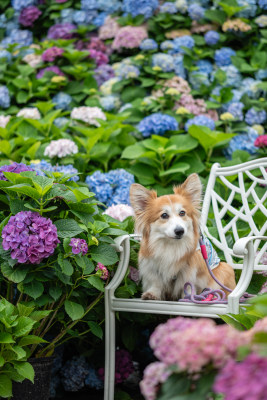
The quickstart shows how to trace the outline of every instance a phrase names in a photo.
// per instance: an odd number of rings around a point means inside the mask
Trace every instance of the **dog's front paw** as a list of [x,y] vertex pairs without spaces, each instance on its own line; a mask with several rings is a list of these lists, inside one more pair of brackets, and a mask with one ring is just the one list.
[[152,293],[150,292],[147,292],[143,293],[143,294],[141,298],[143,299],[141,300],[159,300],[159,298]]

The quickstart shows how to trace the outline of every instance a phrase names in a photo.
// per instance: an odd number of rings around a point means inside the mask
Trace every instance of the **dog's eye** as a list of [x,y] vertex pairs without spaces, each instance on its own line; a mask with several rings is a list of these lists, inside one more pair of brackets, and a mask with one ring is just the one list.
[[162,219],[168,219],[169,217],[170,216],[166,213],[163,213],[161,216]]
[[185,210],[184,212],[183,210],[179,212],[179,216],[185,216],[186,212],[185,214]]

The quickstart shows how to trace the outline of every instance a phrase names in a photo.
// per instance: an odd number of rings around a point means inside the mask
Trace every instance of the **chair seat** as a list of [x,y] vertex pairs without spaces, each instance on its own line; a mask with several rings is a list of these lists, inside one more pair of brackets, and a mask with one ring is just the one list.
[[182,315],[200,317],[205,317],[218,318],[218,315],[222,315],[228,313],[228,304],[212,304],[208,305],[206,304],[182,303],[171,301],[144,300],[140,299],[122,299],[111,297],[111,306],[114,311],[126,312],[147,313],[155,314],[172,315]]

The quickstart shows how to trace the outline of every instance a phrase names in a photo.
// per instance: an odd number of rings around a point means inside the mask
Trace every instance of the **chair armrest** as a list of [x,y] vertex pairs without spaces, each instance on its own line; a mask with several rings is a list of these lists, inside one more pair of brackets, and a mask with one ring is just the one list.
[[249,237],[245,237],[238,240],[235,244],[233,248],[233,250],[234,254],[242,256],[243,255],[247,254],[248,252],[247,246],[249,242],[256,240],[267,240],[267,236],[253,236]]
[[233,248],[233,253],[240,256],[244,256],[243,268],[241,274],[240,278],[237,285],[233,291],[229,294],[228,299],[228,313],[239,314],[239,303],[240,297],[244,294],[248,287],[250,283],[253,274],[254,268],[254,262],[255,258],[253,242],[255,240],[267,240],[267,236],[254,236],[250,237],[240,238],[235,244]]
[[116,251],[120,252],[120,258],[118,266],[116,271],[112,279],[109,283],[105,288],[105,292],[110,292],[111,295],[113,295],[115,291],[122,281],[126,273],[129,264],[130,254],[130,237],[133,235],[124,235],[119,237],[118,236],[115,240],[115,244],[112,246],[114,247]]

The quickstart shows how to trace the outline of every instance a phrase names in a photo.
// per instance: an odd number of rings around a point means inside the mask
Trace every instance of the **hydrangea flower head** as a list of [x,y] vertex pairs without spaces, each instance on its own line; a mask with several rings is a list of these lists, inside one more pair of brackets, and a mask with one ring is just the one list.
[[205,59],[203,59],[196,62],[196,66],[198,67],[198,71],[205,74],[210,74],[213,70],[213,66],[211,62]]
[[11,116],[10,115],[4,116],[5,115],[0,115],[0,126],[1,128],[5,128],[6,126],[10,120]]
[[105,20],[103,25],[100,27],[99,32],[99,38],[103,40],[110,39],[114,38],[119,30],[120,28],[119,24],[115,21],[117,20],[115,19],[110,16],[108,16]]
[[224,82],[224,86],[230,87],[228,86],[235,87],[240,87],[242,81],[242,77],[238,69],[233,65],[229,65],[227,66],[223,66],[219,68],[226,73],[226,79]]
[[238,16],[244,18],[250,19],[250,18],[255,16],[257,11],[257,1],[255,0],[237,0],[237,2],[239,7],[244,7],[242,10],[237,13]]
[[204,126],[208,127],[209,129],[213,130],[215,129],[215,125],[214,120],[207,116],[203,115],[200,115],[188,120],[185,125],[185,130],[188,131],[188,130],[191,125]]
[[194,4],[189,5],[188,10],[187,10],[189,15],[192,20],[194,20],[198,21],[203,18],[205,13],[205,9],[200,5],[196,3],[192,3]]
[[107,173],[101,173],[100,171],[96,171],[91,175],[86,177],[86,181],[91,191],[95,193],[96,197],[100,202],[105,203],[108,207],[114,204],[130,204],[129,193],[130,187],[133,182],[134,184],[134,176],[121,168],[116,170],[112,170]]
[[206,32],[204,36],[204,37],[206,44],[212,46],[217,44],[220,38],[220,36],[218,32],[213,30],[209,30],[211,31]]
[[115,109],[118,109],[120,105],[121,104],[118,96],[113,95],[109,95],[109,96],[102,97],[98,100],[105,111],[111,111]]
[[123,8],[122,8],[125,14],[130,14],[134,17],[138,15],[143,15],[146,19],[151,17],[156,9],[158,8],[158,0],[123,0]]
[[46,176],[45,172],[47,171],[64,173],[62,174],[67,175],[71,175],[76,174],[78,175],[73,176],[68,179],[68,181],[72,181],[76,182],[79,181],[78,169],[74,168],[72,164],[66,165],[59,165],[57,164],[53,166],[52,164],[44,160],[40,161],[33,162],[29,165],[32,169],[32,170],[36,171],[37,175],[42,176]]
[[75,33],[72,32],[76,30],[76,26],[70,23],[67,23],[63,24],[56,24],[50,27],[48,31],[47,38],[50,39],[70,39],[72,38],[74,34]]
[[173,40],[174,46],[173,51],[172,49],[171,53],[180,53],[184,54],[184,50],[183,47],[185,47],[189,49],[191,49],[194,47],[195,43],[194,39],[190,36],[189,35],[186,35],[176,38]]
[[2,236],[3,240],[2,245],[4,250],[11,250],[11,259],[16,259],[20,263],[24,263],[39,264],[44,259],[53,254],[55,249],[60,242],[57,235],[57,229],[50,219],[42,217],[38,212],[22,211],[11,217],[2,232]]
[[30,27],[34,25],[33,24],[39,17],[42,14],[40,10],[35,6],[30,6],[28,7],[23,9],[20,14],[19,19],[20,24],[26,27]]
[[143,51],[147,51],[156,50],[158,49],[158,45],[156,41],[153,39],[148,38],[148,39],[143,40],[141,44],[140,45],[140,49]]
[[8,37],[7,37],[2,40],[2,44],[4,47],[13,44],[17,44],[17,47],[24,47],[29,46],[32,44],[33,40],[33,35],[31,31],[25,29],[23,30],[18,29],[14,28],[16,29],[12,29]]
[[244,104],[241,102],[234,102],[230,104],[227,111],[233,115],[236,120],[238,120],[242,121],[243,119],[243,112]]
[[96,267],[95,269],[96,273],[98,270],[101,271],[101,276],[99,277],[103,280],[107,280],[109,276],[109,273],[107,267],[105,267],[102,263],[98,262]]
[[113,69],[110,65],[106,64],[102,64],[102,65],[95,69],[94,74],[94,79],[96,80],[99,87],[105,82],[109,80],[111,78],[115,76],[114,70]]
[[267,115],[265,110],[257,111],[253,108],[250,108],[247,112],[245,116],[245,122],[249,125],[259,124],[263,124],[266,120]]
[[86,255],[88,251],[88,246],[85,240],[84,239],[76,238],[72,238],[69,244],[71,248],[72,246],[72,253],[76,255],[81,253],[82,255]]
[[42,62],[42,58],[41,56],[34,53],[30,53],[32,54],[27,54],[23,57],[23,61],[24,61],[28,64],[33,68],[37,68],[40,64]]
[[119,50],[123,48],[127,48],[130,49],[139,47],[142,41],[148,37],[147,32],[145,28],[143,27],[125,26],[121,28],[120,28],[116,35],[112,44],[112,48],[115,50]]
[[60,48],[56,46],[52,46],[43,52],[42,56],[42,60],[46,62],[53,62],[56,58],[57,57],[61,56],[64,53],[64,49]]
[[68,94],[63,92],[58,92],[52,99],[52,103],[56,104],[55,105],[55,108],[58,109],[68,110],[70,105],[72,101],[72,97]]
[[54,73],[56,75],[61,76],[65,76],[63,72],[58,68],[60,67],[54,66],[51,66],[44,68],[39,71],[36,76],[37,79],[41,79],[44,76],[45,72],[49,72],[50,71]]
[[215,51],[215,62],[218,67],[226,66],[232,64],[231,57],[236,55],[236,52],[232,49],[227,47],[223,47],[220,49]]
[[23,9],[33,5],[36,4],[36,0],[11,0],[11,5],[14,10],[18,12],[19,12]]
[[78,148],[77,146],[72,140],[68,139],[61,139],[57,140],[52,140],[49,145],[45,148],[44,155],[45,155],[51,158],[56,157],[61,158],[78,153]]
[[161,362],[155,362],[150,364],[145,368],[143,378],[140,384],[140,389],[142,394],[146,400],[156,400],[158,391],[161,384],[164,383],[171,374],[171,371],[168,371],[165,364]]
[[90,367],[86,360],[84,356],[74,356],[66,362],[63,366],[60,371],[61,379],[62,384],[65,390],[69,392],[76,392],[82,389],[85,385],[85,381],[90,371]]
[[189,82],[193,89],[196,90],[200,90],[202,85],[208,86],[210,84],[209,75],[206,73],[198,71],[191,71],[189,75]]
[[168,54],[162,53],[157,53],[152,55],[152,66],[154,67],[158,67],[164,72],[170,72],[174,70],[174,60],[172,56]]
[[84,106],[80,107],[75,107],[71,112],[71,118],[83,121],[91,125],[94,125],[98,127],[100,126],[99,122],[96,119],[106,120],[106,117],[102,110],[98,107],[87,107]]
[[160,13],[175,14],[177,13],[177,8],[175,4],[176,3],[170,2],[166,2],[162,4],[161,4],[159,8],[159,11]]
[[148,137],[152,135],[152,134],[159,135],[163,135],[168,131],[174,131],[179,129],[179,127],[178,123],[175,118],[170,116],[166,114],[158,113],[154,113],[149,116],[145,117],[139,124],[137,128],[142,133],[143,137]]
[[237,135],[231,139],[227,147],[224,151],[226,158],[231,159],[234,151],[239,150],[247,151],[248,153],[252,155],[256,153],[258,149],[256,148],[254,144],[257,138],[258,138],[258,134],[254,129],[250,128],[245,132]]
[[38,109],[34,107],[24,107],[26,108],[22,108],[17,114],[17,117],[22,117],[28,119],[34,119],[38,120],[42,118],[41,117],[40,113]]
[[101,51],[96,50],[94,49],[90,49],[89,52],[90,57],[94,59],[97,66],[103,65],[108,63],[109,59],[107,55]]
[[[134,367],[131,354],[126,350],[122,349],[117,349],[115,355],[115,383],[121,383],[125,381],[134,371]],[[98,370],[99,375],[104,381],[104,369],[102,368]]]
[[8,179],[4,176],[3,172],[7,172],[18,173],[18,174],[25,171],[32,171],[34,170],[30,167],[22,163],[13,162],[12,164],[8,165],[4,165],[0,167],[0,180],[4,180],[7,181]]
[[8,108],[10,105],[10,96],[8,88],[5,86],[0,86],[0,107],[4,108]]
[[261,148],[263,148],[267,147],[267,135],[265,134],[266,135],[261,135],[257,137],[254,143],[254,146]]
[[132,207],[126,204],[117,204],[109,207],[102,213],[108,215],[111,217],[122,222],[123,221],[130,216],[134,216],[134,211]]

